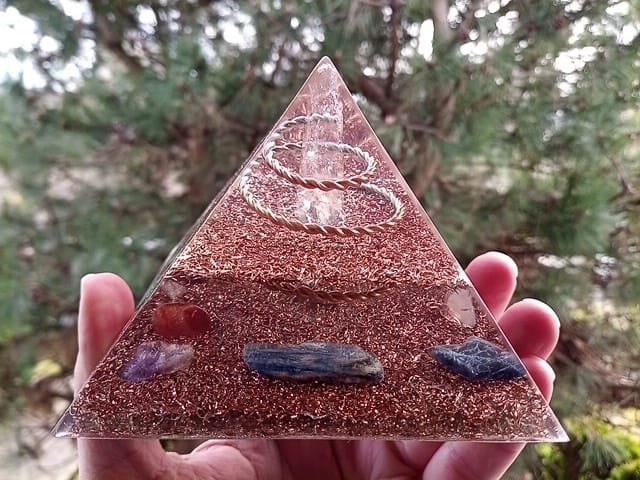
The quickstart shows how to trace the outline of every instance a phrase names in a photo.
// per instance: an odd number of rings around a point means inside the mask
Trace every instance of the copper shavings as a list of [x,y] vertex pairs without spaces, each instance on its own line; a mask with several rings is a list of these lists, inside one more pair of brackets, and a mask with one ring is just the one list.
[[[442,368],[427,355],[417,356],[436,344],[463,343],[470,331],[452,319],[450,329],[435,328],[448,320],[436,307],[449,291],[443,287],[426,291],[415,286],[391,291],[384,299],[361,303],[355,311],[346,305],[314,304],[314,320],[301,326],[299,319],[311,306],[258,285],[229,289],[226,284],[210,282],[191,290],[186,301],[200,303],[206,298],[216,298],[223,292],[226,314],[220,316],[220,335],[203,337],[194,344],[198,352],[189,370],[158,376],[141,388],[114,375],[114,367],[131,355],[124,347],[97,372],[100,383],[90,383],[78,400],[80,411],[103,411],[98,424],[95,417],[78,418],[74,429],[88,429],[98,436],[184,435],[189,436],[282,436],[302,434],[384,436],[384,432],[403,438],[474,438],[478,437],[501,438],[512,435],[536,438],[552,419],[545,419],[547,407],[526,379],[498,382],[472,383]],[[359,386],[355,392],[349,385],[288,384],[283,382],[266,382],[245,367],[242,357],[243,346],[251,342],[281,343],[302,343],[313,339],[356,344],[376,355],[385,367],[385,379],[381,384]],[[486,319],[480,318],[474,332],[501,344],[502,336]],[[169,424],[162,412],[184,412],[178,424]],[[146,325],[142,322],[135,327],[145,337]],[[374,422],[364,423],[374,410],[378,411]],[[454,418],[451,422],[434,422],[434,418]],[[315,420],[304,413],[327,416]],[[406,314],[406,305],[412,305],[414,313]],[[266,300],[269,295],[278,295],[278,299]]]

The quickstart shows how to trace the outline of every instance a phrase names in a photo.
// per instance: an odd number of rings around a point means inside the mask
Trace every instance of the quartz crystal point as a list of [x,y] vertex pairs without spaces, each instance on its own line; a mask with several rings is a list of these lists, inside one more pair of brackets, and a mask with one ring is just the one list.
[[[558,421],[511,348],[497,324],[367,122],[331,61],[323,58],[278,121],[168,259],[117,341],[94,371],[56,427],[57,436],[116,438],[132,437],[245,438],[363,438],[506,441],[561,441],[567,438]],[[427,353],[439,345],[460,345],[473,336],[479,346],[488,342],[509,355],[509,367],[519,375],[497,381],[469,381]],[[180,345],[187,353],[171,368],[160,367],[146,349],[157,342]],[[310,373],[295,373],[300,364],[311,365]],[[475,365],[483,355],[477,346],[477,356],[466,359]],[[361,383],[335,381],[339,379],[366,379]]]

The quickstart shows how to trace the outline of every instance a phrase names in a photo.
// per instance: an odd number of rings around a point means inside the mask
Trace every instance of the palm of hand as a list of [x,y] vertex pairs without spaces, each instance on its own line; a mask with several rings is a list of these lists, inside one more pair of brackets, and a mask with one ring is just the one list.
[[[410,479],[419,478],[474,479],[478,480],[498,478],[516,458],[523,445],[518,443],[427,442],[367,440],[358,441],[284,440],[209,440],[187,455],[164,452],[158,440],[100,440],[78,439],[80,478],[100,480],[113,479],[202,479],[206,480],[285,479]],[[467,273],[522,359],[546,398],[551,396],[554,374],[545,360],[555,346],[559,332],[559,320],[549,307],[535,300],[523,300],[505,310],[515,289],[517,271],[512,261],[502,254],[490,253],[477,258],[468,266]],[[131,292],[123,280],[113,274],[97,274],[83,279],[79,319],[79,351],[74,378],[75,386],[81,386],[133,312],[134,306]]]

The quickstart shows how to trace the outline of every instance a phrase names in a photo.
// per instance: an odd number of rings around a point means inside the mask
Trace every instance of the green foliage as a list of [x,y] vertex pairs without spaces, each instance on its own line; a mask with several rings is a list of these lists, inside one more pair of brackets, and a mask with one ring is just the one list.
[[635,459],[628,462],[623,463],[617,466],[611,470],[610,476],[610,480],[640,480],[640,459]]
[[[587,416],[567,421],[566,426],[572,438],[571,445],[543,444],[536,446],[535,450],[540,460],[540,471],[539,478],[552,480],[582,480],[636,478],[640,475],[640,437],[630,429],[623,427],[617,427],[610,422],[595,416]],[[629,415],[638,415],[636,410]]]

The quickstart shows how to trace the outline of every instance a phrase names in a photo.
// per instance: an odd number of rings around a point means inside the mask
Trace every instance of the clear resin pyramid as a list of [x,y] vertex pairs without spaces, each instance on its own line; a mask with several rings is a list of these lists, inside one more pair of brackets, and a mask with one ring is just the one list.
[[368,124],[329,58],[320,62],[272,130],[188,234],[152,284],[133,317],[56,426],[55,435],[111,438],[142,437],[404,438],[429,440],[562,441],[567,436],[480,298]]

